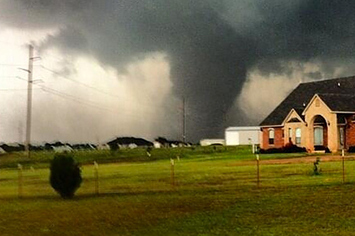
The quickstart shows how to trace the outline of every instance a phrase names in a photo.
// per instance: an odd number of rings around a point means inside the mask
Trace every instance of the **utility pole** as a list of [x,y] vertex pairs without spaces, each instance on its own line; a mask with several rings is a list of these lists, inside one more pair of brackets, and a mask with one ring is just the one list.
[[185,106],[186,104],[185,97],[183,97],[182,113],[182,139],[185,144],[186,142],[186,106]]
[[33,59],[34,61],[33,54],[33,46],[31,45],[29,45],[29,55],[28,74],[28,84],[27,103],[27,109],[26,128],[26,133],[25,150],[27,154],[27,157],[30,158],[30,150],[31,134],[31,130],[32,102],[32,87],[33,79],[32,81],[33,63]]

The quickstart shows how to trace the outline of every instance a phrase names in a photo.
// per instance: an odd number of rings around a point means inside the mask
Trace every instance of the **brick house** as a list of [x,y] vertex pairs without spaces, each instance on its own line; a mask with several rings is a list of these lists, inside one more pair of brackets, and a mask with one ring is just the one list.
[[355,76],[351,77],[339,78],[299,84],[260,124],[261,130],[261,148],[265,149],[274,148],[279,148],[291,142],[297,146],[304,147],[311,152],[318,149],[329,148],[330,151],[335,152],[341,149],[347,149],[351,146],[355,146]]

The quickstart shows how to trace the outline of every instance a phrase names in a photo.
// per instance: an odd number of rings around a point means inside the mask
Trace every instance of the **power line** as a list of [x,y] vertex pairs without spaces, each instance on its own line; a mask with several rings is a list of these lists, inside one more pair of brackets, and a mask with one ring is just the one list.
[[[91,104],[91,103],[79,98],[73,96],[68,94],[63,93],[58,91],[41,85],[40,87],[44,87],[41,90],[44,92],[69,100],[77,103],[81,105],[84,105],[89,107],[107,111],[114,114],[117,114],[117,111],[115,111],[107,107],[103,107],[95,104]],[[137,119],[142,120],[142,118],[141,116],[137,116],[130,114],[125,114],[125,116],[129,116],[131,119],[132,117]]]
[[[105,91],[81,82],[77,80],[64,76],[58,72],[47,67],[42,65],[40,65],[41,68],[54,74],[60,77],[70,81],[76,83],[89,89],[91,89],[104,95],[108,96],[113,97],[122,101],[123,99],[122,97],[112,94],[108,93]],[[140,101],[140,103],[139,101],[140,106],[150,107],[153,105],[146,103],[145,104]],[[166,109],[172,110],[174,109],[167,106]],[[126,102],[128,101],[126,100],[125,100]]]
[[[60,91],[41,85],[35,84],[36,86],[40,87],[42,91],[54,94],[63,98],[69,99],[69,100],[73,101],[90,106],[94,106],[94,107],[102,110],[106,110],[114,113],[117,114],[117,112],[107,107],[105,107],[97,103],[91,102],[93,101],[88,101],[77,97],[70,94],[64,93]],[[17,76],[14,78],[27,82],[27,80]],[[130,111],[125,108],[120,108],[120,110],[126,110],[124,111],[135,112],[132,110]]]
[[[61,77],[65,79],[78,84],[85,87],[105,95],[113,97],[121,100],[121,102],[123,98],[106,92],[102,90],[97,88],[81,82],[77,80],[64,76],[58,72],[47,67],[42,65],[37,65],[39,66],[43,69]],[[50,88],[43,86],[42,85],[42,90],[48,89],[47,90],[46,92],[50,93],[51,91],[56,94],[54,95],[61,96],[68,96],[77,101],[79,99],[81,103],[85,103],[87,106],[88,104],[87,103],[91,103],[89,104],[95,106],[100,109],[104,109],[109,110],[108,108],[104,108],[100,105],[96,104],[94,104],[90,101],[84,101],[81,99],[72,95],[63,93],[57,90],[54,90]],[[5,77],[14,78],[28,82],[27,80],[22,78],[18,76],[0,76],[1,77]],[[142,105],[150,108],[153,104],[142,104],[144,103],[138,101],[141,107]],[[171,110],[175,109],[169,106],[166,106],[165,109]],[[20,66],[20,64],[5,64],[8,65]],[[123,108],[123,110],[129,111],[127,109]],[[134,112],[131,108],[130,111]]]
[[18,76],[12,76],[0,75],[0,78],[16,78]]
[[[19,92],[24,92],[28,90],[26,89],[14,89],[10,88],[12,89],[0,89],[1,92],[9,92],[14,91],[14,92],[18,91]],[[39,88],[34,88],[34,90],[39,90]]]
[[[72,95],[64,93],[54,89],[47,87],[43,85],[37,85],[42,91],[56,95],[66,99],[72,100],[72,101],[76,102],[90,106],[95,106],[93,107],[97,108],[110,111],[113,112],[113,110],[108,109],[110,108],[105,108],[98,104],[94,103],[90,101],[86,101],[82,99]],[[27,80],[17,76],[15,76],[15,78],[27,82]]]
[[121,99],[123,98],[109,93],[107,93],[107,92],[97,88],[81,82],[77,80],[61,75],[59,72],[52,70],[42,65],[41,64],[41,68],[52,73],[65,79],[78,84],[85,87],[96,91],[97,92],[101,93],[105,95]]
[[43,91],[60,97],[76,102],[81,104],[97,108],[103,110],[104,110],[108,111],[117,113],[111,109],[100,105],[100,104],[85,100],[69,94],[64,93],[59,91],[42,85],[38,85]]
[[[70,100],[76,102],[80,104],[107,111],[117,114],[117,111],[112,108],[106,107],[94,102],[82,99],[77,97],[54,89],[41,85],[36,85],[39,86],[42,90],[42,91],[58,96],[62,98]],[[119,110],[125,110],[133,113],[134,111],[132,110],[130,111],[124,108],[120,108]]]
[[12,76],[15,78],[19,80],[21,80],[27,82],[29,81],[18,76]]

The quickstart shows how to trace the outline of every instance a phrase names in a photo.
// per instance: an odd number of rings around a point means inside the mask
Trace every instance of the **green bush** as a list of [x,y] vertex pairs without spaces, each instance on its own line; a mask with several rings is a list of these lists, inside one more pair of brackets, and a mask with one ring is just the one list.
[[50,169],[50,182],[51,186],[55,189],[55,191],[59,193],[61,197],[66,199],[73,198],[76,190],[80,187],[82,180],[80,167],[76,164],[72,155],[65,153],[60,154],[56,154],[51,162]]

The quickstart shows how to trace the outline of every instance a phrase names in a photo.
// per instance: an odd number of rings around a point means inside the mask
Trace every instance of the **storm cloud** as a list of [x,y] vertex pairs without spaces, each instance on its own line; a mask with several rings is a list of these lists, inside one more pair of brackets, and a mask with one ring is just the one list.
[[[303,74],[306,80],[327,76],[332,77],[339,66],[346,68],[339,75],[346,75],[355,73],[352,65],[354,61],[355,17],[352,11],[355,7],[355,1],[340,1],[296,0],[292,1],[270,0],[193,0],[147,0],[143,1],[121,0],[61,0],[3,0],[0,4],[0,24],[18,28],[36,29],[57,28],[56,33],[49,34],[45,41],[38,43],[42,51],[54,47],[65,53],[73,55],[93,57],[102,65],[116,70],[117,74],[125,74],[130,64],[144,59],[156,53],[165,54],[170,67],[170,75],[172,83],[172,95],[180,99],[186,98],[187,103],[188,117],[187,130],[190,140],[197,140],[203,137],[215,137],[220,135],[226,125],[247,124],[260,121],[263,117],[249,117],[235,103],[251,73],[257,71],[260,76],[269,77],[273,74],[289,76],[306,64],[311,63],[317,66],[318,70]],[[255,90],[243,97],[258,96]],[[295,67],[295,63],[301,66]]]

